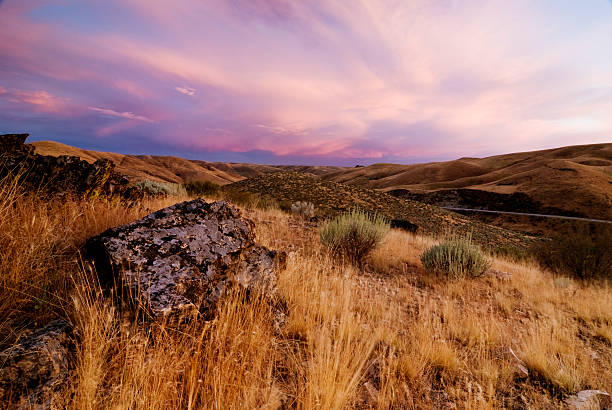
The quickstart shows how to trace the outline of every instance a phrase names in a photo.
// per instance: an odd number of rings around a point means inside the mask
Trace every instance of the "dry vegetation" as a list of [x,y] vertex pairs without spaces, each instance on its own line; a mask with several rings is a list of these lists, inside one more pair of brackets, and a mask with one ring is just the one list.
[[[78,362],[74,380],[62,394],[69,408],[279,408],[445,408],[455,404],[458,408],[559,407],[567,395],[587,387],[612,391],[612,294],[609,283],[580,283],[542,271],[534,265],[493,258],[493,269],[510,273],[511,277],[486,276],[481,278],[451,281],[424,273],[419,257],[437,240],[393,230],[360,270],[332,259],[320,244],[316,228],[275,209],[243,211],[256,222],[259,243],[289,252],[287,270],[280,275],[280,292],[286,301],[289,317],[282,333],[275,332],[270,306],[257,298],[234,293],[219,308],[216,320],[194,321],[182,328],[136,320],[100,289],[90,273],[79,268],[78,249],[87,237],[175,202],[178,198],[159,199],[129,208],[113,202],[85,203],[71,200],[46,203],[19,195],[14,187],[5,183],[0,194],[0,322],[3,347],[12,344],[26,326],[41,325],[57,316],[66,317],[77,327]],[[510,349],[526,363],[530,376],[522,377]]]

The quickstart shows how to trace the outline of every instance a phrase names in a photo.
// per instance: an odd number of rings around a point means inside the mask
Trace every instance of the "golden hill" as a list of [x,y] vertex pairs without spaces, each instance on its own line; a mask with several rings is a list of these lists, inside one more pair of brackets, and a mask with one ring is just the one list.
[[38,154],[55,156],[64,155],[77,156],[91,163],[100,158],[111,159],[117,166],[117,170],[123,174],[139,180],[145,179],[163,182],[180,183],[196,180],[204,180],[223,185],[247,178],[284,170],[290,170],[302,172],[307,172],[318,175],[339,170],[343,167],[327,166],[277,166],[269,165],[191,160],[173,156],[131,155],[86,150],[53,141],[42,141],[33,143]]
[[116,164],[117,170],[123,174],[136,179],[145,179],[164,182],[179,183],[194,180],[206,180],[222,185],[243,179],[242,176],[224,171],[202,161],[194,161],[172,156],[155,156],[145,155],[139,156],[86,150],[51,141],[42,141],[33,143],[37,153],[44,155],[68,155],[77,156],[87,161],[92,162],[101,158],[110,159]]
[[345,169],[325,174],[323,178],[334,181],[382,191],[402,190],[418,193],[431,193],[435,191],[467,188],[501,194],[524,193],[545,208],[555,208],[570,214],[602,219],[612,219],[612,144],[592,144],[537,151],[517,153],[481,158],[463,158],[452,161],[409,165],[377,164],[366,167]]

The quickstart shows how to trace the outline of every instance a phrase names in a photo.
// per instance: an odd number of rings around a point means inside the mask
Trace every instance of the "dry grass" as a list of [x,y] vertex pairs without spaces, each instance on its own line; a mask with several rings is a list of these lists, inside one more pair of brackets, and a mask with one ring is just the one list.
[[[612,293],[608,283],[581,284],[568,278],[561,287],[552,275],[531,265],[493,259],[493,268],[513,274],[508,281],[489,276],[451,282],[425,274],[419,260],[421,252],[436,240],[393,230],[362,269],[339,264],[322,250],[316,229],[275,209],[246,211],[256,224],[260,243],[289,252],[288,267],[279,277],[279,290],[288,307],[288,321],[281,333],[276,333],[269,305],[258,298],[245,299],[238,291],[223,302],[214,321],[193,321],[183,326],[135,321],[101,292],[93,276],[79,270],[77,250],[87,237],[177,201],[173,198],[128,209],[117,203],[66,201],[46,204],[11,193],[5,183],[0,198],[1,296],[1,331],[5,344],[13,341],[25,326],[41,325],[57,316],[70,318],[78,336],[78,361],[73,383],[62,395],[71,408],[288,408],[443,408],[454,402],[458,408],[558,407],[569,393],[588,388],[612,391]],[[513,349],[531,371],[529,377],[521,378],[509,349]]]

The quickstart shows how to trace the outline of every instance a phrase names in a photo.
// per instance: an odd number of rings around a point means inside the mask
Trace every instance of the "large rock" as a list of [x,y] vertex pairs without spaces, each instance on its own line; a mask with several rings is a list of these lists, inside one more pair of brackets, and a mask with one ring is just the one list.
[[285,264],[286,255],[256,245],[252,222],[241,217],[238,210],[224,201],[208,203],[201,199],[180,203],[156,212],[132,223],[111,229],[87,241],[85,248],[86,254],[94,263],[102,282],[122,282],[139,300],[144,301],[155,317],[194,312],[210,313],[230,283],[236,283],[248,289],[257,289],[272,295],[276,288],[276,274]]
[[34,153],[34,147],[24,143],[29,134],[6,134],[0,136],[0,179],[8,175],[14,175],[18,176],[23,187],[27,190],[45,194],[56,195],[73,194],[80,197],[91,198],[103,196],[114,196],[131,200],[140,198],[144,195],[138,188],[128,186],[128,179],[116,172],[114,163],[106,159],[99,159],[91,164],[75,156],[45,156]]
[[53,400],[53,396],[68,380],[75,363],[75,352],[72,329],[68,323],[59,320],[50,323],[45,327],[35,330],[8,349],[0,353],[0,403],[12,403],[14,407],[29,408],[36,405],[42,405],[47,408]]

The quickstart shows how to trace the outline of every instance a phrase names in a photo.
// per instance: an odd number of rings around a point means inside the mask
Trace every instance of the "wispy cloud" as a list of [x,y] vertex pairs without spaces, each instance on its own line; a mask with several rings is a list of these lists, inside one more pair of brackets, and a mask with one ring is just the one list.
[[132,120],[140,121],[144,122],[151,123],[157,122],[155,120],[145,117],[146,116],[137,115],[131,112],[120,112],[110,109],[101,108],[97,107],[88,107],[88,109],[109,116]]
[[196,89],[191,88],[187,87],[175,87],[175,90],[179,92],[180,93],[190,96],[194,96],[196,93]]
[[56,96],[44,90],[25,90],[15,89],[9,90],[3,87],[0,87],[0,98],[13,103],[26,105],[36,112],[43,112],[57,114],[61,112],[66,111],[70,103],[70,99]]

